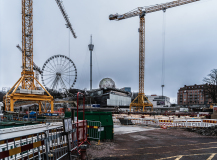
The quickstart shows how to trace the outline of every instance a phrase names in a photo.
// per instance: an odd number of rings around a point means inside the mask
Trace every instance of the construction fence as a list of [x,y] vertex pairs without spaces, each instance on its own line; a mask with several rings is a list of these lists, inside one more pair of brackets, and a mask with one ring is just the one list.
[[[56,121],[56,125],[50,125],[49,127],[45,124],[34,125],[30,126],[16,127],[4,129],[0,129],[0,160],[15,160],[19,159],[23,160],[30,159],[54,160],[66,159],[70,159],[74,156],[78,155],[80,150],[80,146],[85,142],[87,142],[87,124],[86,120],[83,120],[72,124],[72,130],[66,134],[64,131],[63,126],[57,123]],[[70,149],[70,155],[69,152],[69,147]],[[31,132],[31,134],[27,134]]]
[[127,122],[128,124],[141,125],[148,125],[162,127],[162,126],[178,128],[190,128],[203,127],[207,127],[216,126],[217,124],[217,120],[215,119],[177,119],[171,120],[157,119],[139,118],[130,118],[126,117],[118,119],[119,118],[113,117],[113,120],[114,124],[120,124],[120,121],[127,120],[128,120]]

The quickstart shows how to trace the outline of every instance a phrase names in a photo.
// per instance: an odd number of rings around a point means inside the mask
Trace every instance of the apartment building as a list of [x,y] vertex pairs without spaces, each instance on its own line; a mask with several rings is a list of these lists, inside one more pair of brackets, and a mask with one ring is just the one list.
[[207,94],[206,93],[207,88],[208,84],[203,84],[199,85],[195,84],[196,85],[192,85],[186,86],[186,85],[178,90],[177,97],[177,101],[178,105],[204,105],[209,104],[210,101],[211,103],[211,100]]

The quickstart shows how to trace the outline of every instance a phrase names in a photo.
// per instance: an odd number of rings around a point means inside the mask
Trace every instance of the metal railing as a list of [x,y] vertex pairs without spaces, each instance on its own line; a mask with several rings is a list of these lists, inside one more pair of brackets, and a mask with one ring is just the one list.
[[101,131],[104,131],[104,127],[101,127],[101,122],[99,121],[87,121],[88,135],[88,139],[91,140],[97,140],[99,145],[100,142],[100,139]]

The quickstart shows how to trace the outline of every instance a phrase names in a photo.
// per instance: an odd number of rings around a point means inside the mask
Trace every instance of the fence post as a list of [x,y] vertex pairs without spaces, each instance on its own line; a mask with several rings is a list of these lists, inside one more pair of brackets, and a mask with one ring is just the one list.
[[45,140],[46,154],[46,159],[48,160],[48,152],[49,138],[49,130],[46,130],[45,133]]

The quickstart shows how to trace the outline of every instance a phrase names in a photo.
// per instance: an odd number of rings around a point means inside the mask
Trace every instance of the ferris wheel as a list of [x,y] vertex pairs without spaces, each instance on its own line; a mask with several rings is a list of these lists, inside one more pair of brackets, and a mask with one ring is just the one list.
[[76,67],[74,63],[71,59],[64,55],[55,55],[47,59],[42,68],[42,72],[41,77],[43,85],[47,88],[55,90],[62,91],[65,89],[69,89],[74,86],[77,78],[77,71]]

